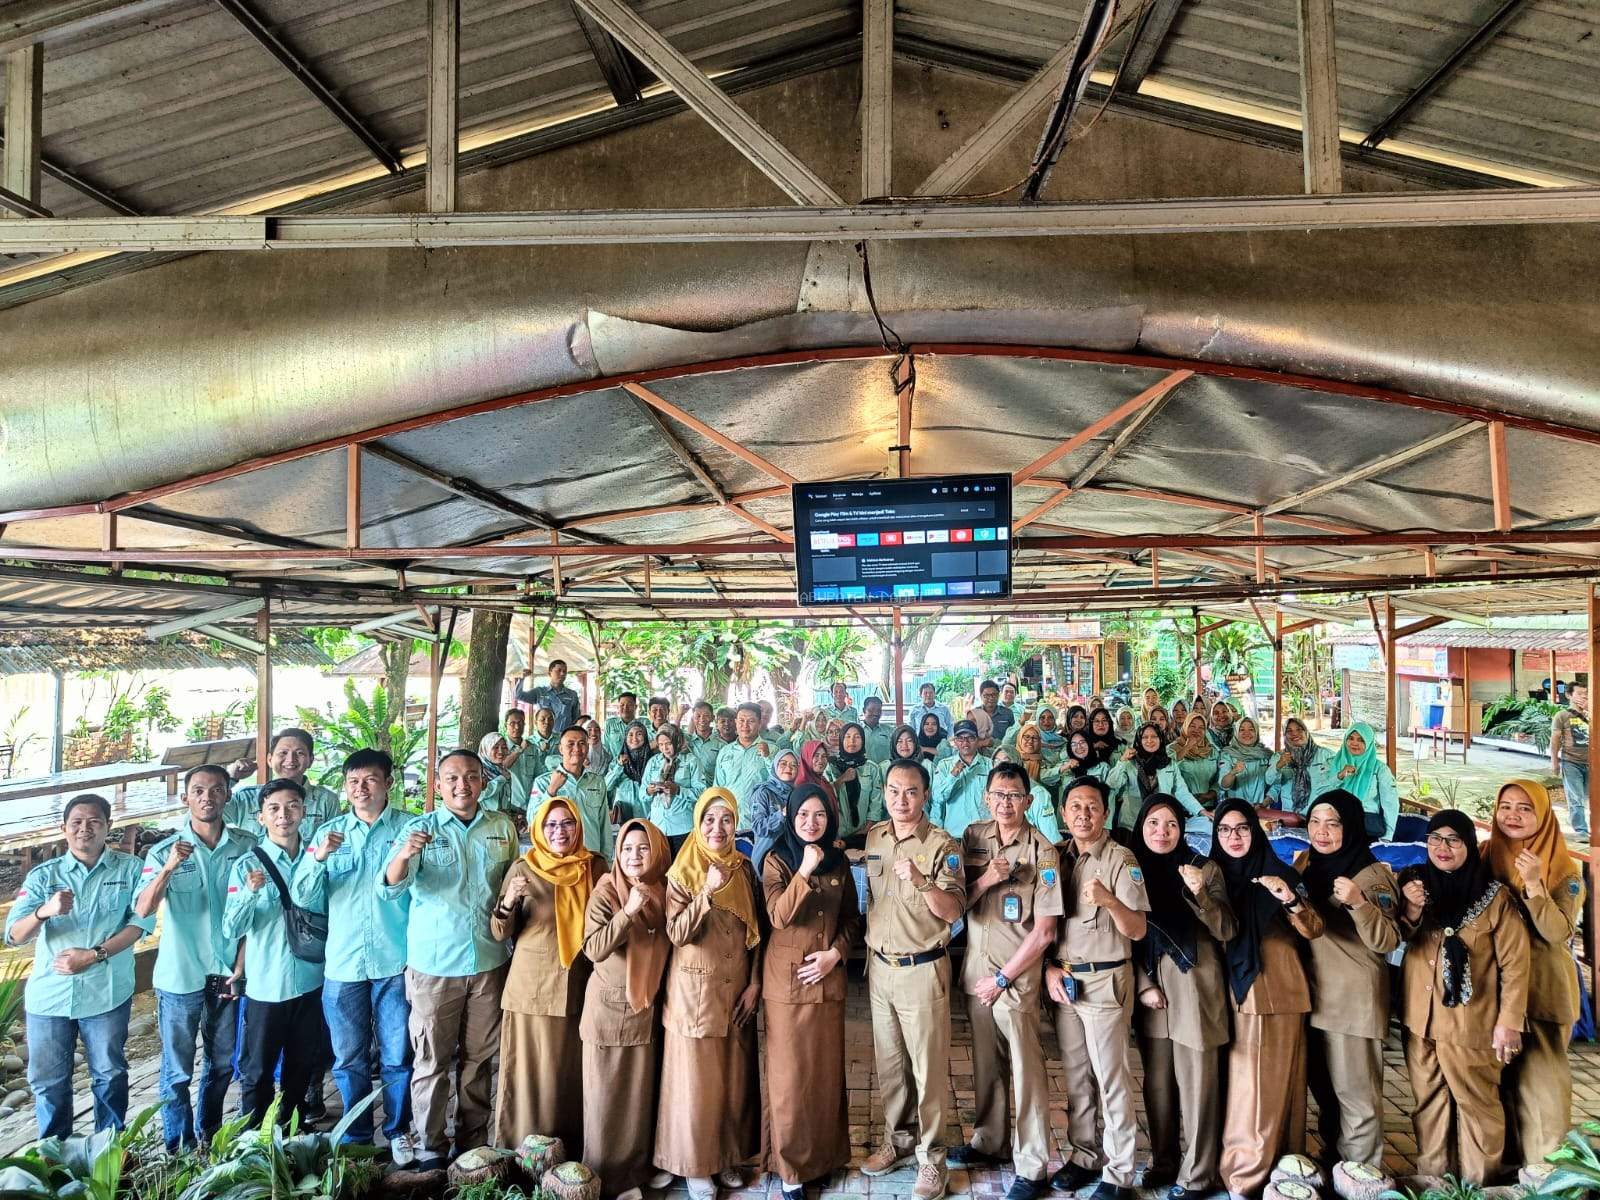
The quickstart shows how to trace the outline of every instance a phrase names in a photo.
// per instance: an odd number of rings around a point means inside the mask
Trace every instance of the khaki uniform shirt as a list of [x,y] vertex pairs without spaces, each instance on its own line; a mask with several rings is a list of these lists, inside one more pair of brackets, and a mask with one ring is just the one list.
[[[502,1010],[542,1017],[571,1017],[581,1015],[590,964],[580,951],[568,969],[561,966],[555,920],[555,886],[533,873],[525,861],[519,859],[507,872],[501,895],[509,882],[520,875],[529,879],[529,892],[506,917],[498,905],[491,911],[489,925],[490,937],[515,943],[501,998]],[[604,872],[604,861],[596,857],[591,862],[591,872],[596,879]]]
[[[667,986],[663,1027],[686,1038],[724,1038],[734,1033],[733,1010],[740,996],[752,980],[759,978],[761,947],[747,948],[747,928],[741,918],[714,904],[702,891],[691,895],[672,879],[667,882],[667,930],[674,947],[667,971]],[[762,910],[761,893],[752,868],[747,861],[738,868],[748,875],[758,917]]]
[[1262,936],[1260,949],[1262,968],[1243,1001],[1237,1005],[1239,1012],[1258,1015],[1309,1013],[1311,1009],[1310,985],[1303,965],[1300,941],[1318,939],[1323,933],[1323,919],[1309,901],[1304,901],[1298,913],[1283,909],[1284,923],[1272,922]]
[[1141,869],[1133,852],[1113,839],[1106,833],[1092,848],[1078,854],[1067,848],[1065,862],[1069,875],[1064,899],[1065,919],[1059,927],[1056,953],[1066,967],[1074,963],[1109,962],[1130,958],[1132,941],[1121,933],[1106,908],[1089,904],[1082,897],[1083,888],[1092,880],[1098,879],[1121,903],[1136,911],[1149,912],[1149,903]]
[[[658,1002],[635,1014],[627,999],[628,957],[635,925],[644,918],[625,913],[626,897],[618,897],[614,881],[608,873],[595,886],[586,909],[584,955],[594,965],[586,989],[579,1031],[582,1042],[605,1047],[649,1045],[654,1039],[659,1010]],[[666,938],[664,915],[654,934],[664,942]]]
[[1585,888],[1576,875],[1550,886],[1548,896],[1538,897],[1514,896],[1530,930],[1530,954],[1527,1007],[1527,1018],[1570,1025],[1578,1019],[1580,1005],[1576,974],[1569,946],[1584,906]]
[[[971,824],[962,836],[969,891],[995,858],[1004,855],[1011,868],[1009,880],[988,889],[971,904],[967,916],[969,944],[963,963],[962,989],[975,995],[978,983],[1001,970],[1032,931],[1037,917],[1061,917],[1064,911],[1059,856],[1056,846],[1025,821],[1013,842],[1003,842],[998,821],[990,820]],[[1042,959],[1012,980],[999,1001],[1020,1008],[1037,1007],[1042,973]]]
[[[1309,942],[1311,1003],[1310,1026],[1329,1032],[1383,1041],[1387,1034],[1390,1003],[1389,967],[1386,956],[1398,948],[1403,940],[1399,927],[1402,894],[1392,869],[1379,861],[1362,869],[1353,878],[1368,900],[1360,909],[1349,909],[1331,898],[1327,904],[1311,902],[1323,920],[1323,934]],[[1310,852],[1301,852],[1294,865],[1303,872]]]
[[[763,861],[764,901],[772,929],[764,954],[763,998],[768,1002],[799,1004],[831,1002],[843,1003],[847,984],[847,963],[852,945],[860,935],[861,918],[853,873],[846,862],[831,871],[814,873],[809,880],[804,879],[776,854],[770,852]],[[817,984],[802,984],[796,975],[808,955],[831,948],[839,951],[842,961]]]
[[913,883],[899,879],[893,865],[902,859],[911,859],[933,887],[953,895],[964,908],[966,895],[964,864],[959,843],[925,816],[914,831],[906,838],[896,839],[892,820],[879,823],[869,829],[865,843],[869,894],[865,941],[869,949],[887,955],[906,955],[926,952],[948,944],[951,926],[933,913]]
[[[1158,986],[1166,999],[1166,1008],[1154,1009],[1140,1003],[1136,1009],[1137,1028],[1148,1037],[1166,1038],[1193,1049],[1208,1049],[1228,1043],[1231,1036],[1226,982],[1219,943],[1234,936],[1238,925],[1229,904],[1220,866],[1207,859],[1200,868],[1205,886],[1199,896],[1186,893],[1184,899],[1201,927],[1197,932],[1195,964],[1185,973],[1169,954],[1160,957],[1153,980],[1141,966],[1137,972],[1137,989]],[[1159,925],[1162,914],[1151,912],[1150,920]]]
[[1416,1036],[1486,1051],[1492,1050],[1495,1025],[1523,1030],[1527,1010],[1529,967],[1529,934],[1510,890],[1500,887],[1481,914],[1459,932],[1467,950],[1472,986],[1471,1000],[1452,1008],[1444,1005],[1442,930],[1425,911],[1421,924],[1412,927],[1402,918],[1402,929],[1409,939],[1402,966],[1402,1022]]

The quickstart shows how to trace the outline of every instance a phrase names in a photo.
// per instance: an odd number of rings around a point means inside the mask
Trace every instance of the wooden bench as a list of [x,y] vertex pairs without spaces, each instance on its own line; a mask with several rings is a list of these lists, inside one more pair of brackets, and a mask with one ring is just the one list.
[[[1429,757],[1438,758],[1447,763],[1452,752],[1459,752],[1462,764],[1466,765],[1468,747],[1464,733],[1446,727],[1428,728],[1414,727],[1412,731],[1413,743],[1413,754],[1417,755],[1418,744],[1425,738],[1430,742]],[[1453,745],[1456,740],[1460,745]]]

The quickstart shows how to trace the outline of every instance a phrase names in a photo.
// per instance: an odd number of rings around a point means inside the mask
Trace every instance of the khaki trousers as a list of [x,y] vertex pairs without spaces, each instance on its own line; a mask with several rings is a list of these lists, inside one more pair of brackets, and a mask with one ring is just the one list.
[[[1132,968],[1126,964],[1114,970],[1079,976],[1080,998],[1075,1004],[1057,1005],[1056,1021],[1069,1103],[1070,1160],[1089,1169],[1102,1169],[1103,1180],[1122,1187],[1134,1186],[1137,1127],[1129,1044],[1132,996]],[[1096,1121],[1103,1122],[1103,1136],[1095,1140]]]
[[1305,1014],[1250,1014],[1234,1010],[1234,1039],[1229,1049],[1227,1095],[1219,1170],[1225,1187],[1231,1193],[1253,1195],[1261,1192],[1277,1159],[1287,1154],[1303,1152],[1305,1140],[1306,1086]]
[[1530,1018],[1522,1050],[1504,1070],[1502,1091],[1509,1120],[1507,1159],[1513,1162],[1538,1162],[1560,1145],[1571,1126],[1572,1076],[1568,1054],[1571,1026]]
[[868,986],[878,1084],[882,1098],[888,1138],[903,1155],[915,1147],[920,1164],[946,1168],[945,1116],[948,1093],[951,1031],[949,991],[950,963],[948,956],[916,966],[895,968],[868,951]]
[[491,1109],[492,1063],[498,1046],[501,1022],[501,995],[507,967],[463,977],[439,977],[406,968],[406,990],[410,1006],[409,1031],[413,1049],[412,1098],[416,1127],[428,1156],[448,1156],[452,1145],[446,1129],[453,1067],[457,1075],[454,1141],[456,1154],[487,1145]]
[[[1143,1092],[1152,1158],[1146,1178],[1172,1179],[1187,1191],[1211,1192],[1216,1188],[1223,1110],[1221,1048],[1199,1049],[1167,1039],[1137,1034],[1143,1065]],[[1180,1159],[1180,1116],[1182,1135],[1182,1151]]]
[[1042,1182],[1048,1173],[1049,1150],[1047,1077],[1040,1037],[1040,1017],[1037,996],[1030,996],[1020,1006],[1003,994],[992,1008],[970,994],[967,999],[973,1042],[975,1124],[972,1145],[985,1153],[998,1154],[1006,1144],[1008,1129],[1008,1094],[1015,1111],[1015,1134],[1012,1139],[1014,1171],[1019,1178]]
[[1308,1029],[1308,1079],[1311,1093],[1319,1105],[1319,1133],[1324,1159],[1353,1161],[1375,1166],[1381,1165],[1384,1145],[1382,1118],[1382,1042],[1375,1039]]
[[1504,1160],[1506,1121],[1499,1090],[1502,1070],[1492,1051],[1467,1048],[1406,1033],[1406,1062],[1415,1098],[1414,1123],[1418,1148],[1417,1166],[1420,1174],[1443,1175],[1450,1172],[1469,1182],[1488,1185],[1498,1181]]

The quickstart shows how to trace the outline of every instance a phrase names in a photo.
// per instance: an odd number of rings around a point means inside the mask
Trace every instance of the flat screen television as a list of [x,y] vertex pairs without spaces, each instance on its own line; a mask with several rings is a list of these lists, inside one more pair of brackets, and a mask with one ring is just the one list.
[[995,474],[794,484],[792,494],[799,603],[804,606],[939,603],[997,599],[1011,596],[1011,476]]

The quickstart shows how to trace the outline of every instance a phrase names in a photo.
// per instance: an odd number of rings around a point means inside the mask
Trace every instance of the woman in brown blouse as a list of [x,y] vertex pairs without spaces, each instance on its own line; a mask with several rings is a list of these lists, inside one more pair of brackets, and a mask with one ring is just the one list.
[[760,868],[771,933],[764,955],[764,1003],[768,1065],[763,1075],[766,1114],[764,1156],[767,1169],[779,1175],[786,1200],[802,1200],[805,1184],[848,1166],[850,1151],[845,1075],[845,1022],[846,960],[862,925],[853,876],[838,846],[838,820],[820,788],[796,787],[787,804],[784,827]]
[[593,962],[579,1031],[583,1042],[584,1118],[583,1160],[600,1178],[604,1200],[640,1200],[642,1186],[669,1187],[672,1177],[656,1178],[651,1163],[656,1124],[659,1003],[661,983],[671,949],[665,926],[665,875],[672,861],[667,837],[649,821],[633,818],[618,831],[613,868],[596,883],[586,911],[584,953]]
[[1531,780],[1514,780],[1501,787],[1494,812],[1494,827],[1484,851],[1492,876],[1507,887],[1531,931],[1526,1030],[1522,1052],[1505,1069],[1502,1088],[1510,1121],[1508,1162],[1537,1162],[1560,1145],[1571,1124],[1572,1076],[1567,1051],[1580,1003],[1575,969],[1569,946],[1584,906],[1585,891],[1578,865],[1569,852],[1544,785]]
[[531,1133],[559,1136],[573,1157],[581,1156],[583,1129],[583,1069],[578,1027],[590,965],[582,955],[585,907],[604,864],[583,846],[580,819],[564,799],[552,798],[541,806],[530,825],[531,848],[508,870],[489,923],[492,937],[516,942],[503,992],[499,1083],[496,1108],[496,1142],[512,1149]]
[[[1146,936],[1135,948],[1139,1007],[1135,1014],[1135,1033],[1144,1066],[1143,1091],[1153,1159],[1140,1184],[1143,1188],[1172,1183],[1167,1200],[1188,1200],[1216,1188],[1222,1113],[1221,1047],[1229,1041],[1229,1023],[1220,943],[1235,936],[1237,929],[1219,864],[1193,853],[1184,840],[1185,813],[1176,798],[1159,792],[1146,801],[1139,816],[1133,848],[1143,872],[1150,902]],[[1185,1146],[1180,1161],[1180,1113]]]
[[1296,859],[1312,906],[1324,922],[1324,935],[1309,942],[1312,1002],[1308,1062],[1309,1087],[1319,1106],[1319,1132],[1324,1158],[1381,1166],[1383,1153],[1382,1054],[1390,1012],[1389,954],[1401,945],[1399,887],[1391,868],[1373,856],[1361,801],[1347,790],[1333,789],[1312,803],[1306,824],[1311,848]]
[[1220,804],[1215,814],[1215,836],[1211,856],[1220,868],[1238,929],[1225,945],[1225,963],[1234,1018],[1234,1038],[1230,1049],[1220,1173],[1231,1198],[1259,1194],[1280,1156],[1304,1151],[1306,1078],[1305,1026],[1311,1003],[1298,943],[1321,936],[1323,920],[1307,902],[1299,873],[1276,857],[1250,802],[1235,797]]
[[734,845],[739,805],[730,791],[710,787],[697,802],[693,830],[667,875],[667,930],[672,946],[664,1014],[664,1049],[654,1165],[687,1179],[691,1200],[710,1200],[719,1181],[731,1189],[745,1186],[739,1167],[759,1153],[759,1098],[755,1012],[760,998],[762,924],[753,867]]
[[1414,1119],[1420,1174],[1451,1174],[1480,1185],[1498,1182],[1504,1160],[1505,1116],[1499,1089],[1503,1070],[1520,1052],[1526,1011],[1529,958],[1529,935],[1509,891],[1493,878],[1480,855],[1475,825],[1463,812],[1445,809],[1429,820],[1426,864],[1402,872],[1402,932],[1409,938],[1402,967],[1402,1016],[1406,1031],[1406,1061],[1415,1098]]

